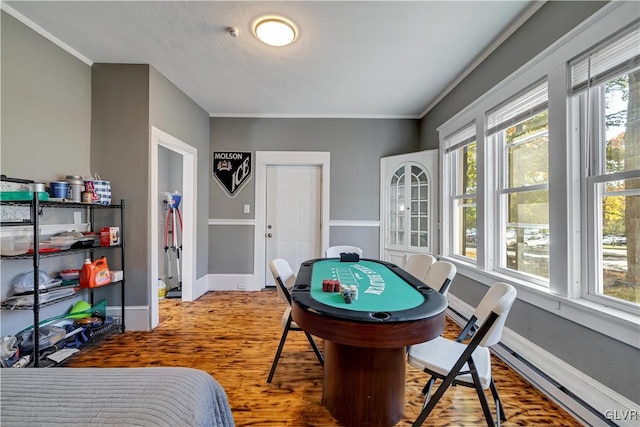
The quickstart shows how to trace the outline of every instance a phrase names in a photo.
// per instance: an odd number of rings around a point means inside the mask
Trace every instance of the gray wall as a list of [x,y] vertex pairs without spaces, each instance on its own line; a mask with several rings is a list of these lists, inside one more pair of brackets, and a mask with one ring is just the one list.
[[[211,151],[322,151],[331,152],[330,220],[374,221],[379,219],[379,163],[381,157],[417,151],[419,142],[419,124],[418,120],[332,119],[269,119],[211,118]],[[232,230],[222,230],[220,226],[210,227],[210,273],[225,274],[240,273],[253,274],[253,227],[236,227]],[[255,184],[253,178],[236,198],[229,198],[217,184],[212,181],[210,187],[210,217],[216,219],[231,219],[254,218],[254,214],[243,214],[243,204],[254,206]],[[363,248],[368,256],[378,256],[379,231],[377,227],[332,227],[330,234],[330,244],[354,244]],[[244,255],[236,258],[229,256],[229,242],[233,242],[234,253]]]
[[[126,296],[128,305],[148,305],[148,286],[151,282],[148,244],[150,227],[148,211],[149,199],[149,138],[151,126],[157,127],[198,150],[199,181],[203,183],[207,168],[209,126],[208,115],[188,97],[149,65],[125,64],[94,64],[92,78],[93,86],[92,153],[91,160],[95,170],[112,181],[113,195],[116,200],[122,198],[128,201],[126,210],[127,274]],[[198,221],[196,232],[198,256],[196,262],[196,279],[206,274],[208,261],[208,243],[207,224],[208,190],[206,184],[198,193],[197,213]]]
[[[67,174],[82,175],[90,168],[91,67],[60,49],[3,11],[0,14],[1,43],[0,50],[2,67],[1,78],[1,131],[0,171],[7,176],[34,180],[47,183],[65,178]],[[13,294],[13,283],[18,276],[32,269],[32,261],[26,260],[15,261],[1,260],[0,265],[0,298],[4,299]],[[28,310],[12,311],[1,310],[0,336],[14,334],[33,323],[33,312]],[[53,275],[62,269],[78,268],[83,263],[80,255],[42,259],[40,266],[42,270]],[[42,224],[57,223],[73,223],[73,212],[69,210],[47,210],[42,219]],[[74,301],[68,301],[63,304],[44,308],[40,313],[41,318],[51,317],[70,308]]]
[[[125,296],[127,305],[148,305],[149,263],[149,251],[147,243],[149,239],[148,191],[149,178],[149,65],[94,64],[92,74],[92,145],[91,160],[92,168],[103,178],[111,181],[112,199],[118,201],[124,198],[126,206],[124,238],[126,243],[126,279]],[[110,298],[118,298],[113,293]]]
[[[438,127],[562,36],[602,7],[607,2],[547,2],[544,6],[425,116],[421,123],[421,145],[423,149],[438,148]],[[639,353],[637,349],[586,328],[580,325],[518,300],[510,313],[507,324],[509,328],[605,385],[640,404],[640,371],[638,367]],[[450,292],[473,306],[477,305],[486,290],[485,286],[459,274],[454,281]]]
[[209,114],[200,107],[160,73],[150,66],[150,88],[149,111],[150,125],[160,129],[187,144],[197,149],[198,161],[198,184],[196,214],[198,223],[195,230],[197,251],[196,266],[196,280],[208,274],[208,226],[209,204]]
[[1,15],[2,94],[1,100],[2,124],[1,128],[2,152],[0,167],[2,174],[44,182],[57,181],[68,174],[81,175],[88,171],[90,159],[91,71],[89,66],[54,45],[3,11]]
[[[2,139],[1,166],[3,174],[46,182],[58,180],[69,174],[82,175],[90,171],[112,182],[113,201],[126,200],[127,284],[126,291],[127,305],[148,305],[149,259],[147,244],[149,238],[148,207],[149,141],[150,125],[154,125],[198,149],[200,191],[197,208],[197,279],[208,273],[208,181],[209,115],[158,72],[147,65],[95,64],[91,67],[51,43],[3,11],[1,15],[2,45]],[[17,272],[28,268],[20,262],[2,265],[2,295],[9,295],[10,282]],[[66,265],[67,257],[55,265],[45,265],[51,271],[78,266]],[[108,295],[109,303],[117,304],[120,300],[116,291]],[[13,325],[13,321],[2,323],[3,328]],[[46,317],[55,306],[42,313]],[[32,315],[27,314],[24,321],[28,322]]]

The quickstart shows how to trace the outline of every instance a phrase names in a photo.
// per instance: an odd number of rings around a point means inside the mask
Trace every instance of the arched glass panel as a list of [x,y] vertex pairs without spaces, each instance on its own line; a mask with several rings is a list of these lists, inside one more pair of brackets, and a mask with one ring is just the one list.
[[[389,243],[394,246],[420,248],[428,248],[430,232],[429,227],[429,210],[430,206],[429,193],[429,177],[421,167],[414,164],[405,163],[396,170],[390,181],[389,196],[389,204],[390,212]],[[405,185],[405,177],[406,175],[409,185]]]
[[389,213],[390,221],[389,234],[390,232],[389,240],[392,245],[405,245],[405,186],[404,184],[405,180],[404,167],[401,167],[396,170],[391,180],[389,195],[390,200],[389,201],[390,212]]
[[429,186],[428,177],[424,170],[418,166],[412,164],[411,169],[411,209],[410,213],[411,217],[411,246],[422,248],[428,247],[429,237],[429,231],[428,227],[429,219]]

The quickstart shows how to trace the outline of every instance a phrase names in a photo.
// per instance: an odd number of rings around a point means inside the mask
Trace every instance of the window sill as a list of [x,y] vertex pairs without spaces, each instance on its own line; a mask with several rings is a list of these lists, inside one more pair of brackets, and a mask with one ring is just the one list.
[[459,274],[474,280],[484,285],[489,286],[497,281],[501,281],[512,284],[518,290],[518,299],[561,317],[622,342],[640,350],[640,315],[635,314],[592,301],[581,298],[572,299],[552,294],[547,289],[507,275],[491,271],[485,271],[478,269],[475,265],[463,262],[458,259],[444,256],[439,258],[456,264]]

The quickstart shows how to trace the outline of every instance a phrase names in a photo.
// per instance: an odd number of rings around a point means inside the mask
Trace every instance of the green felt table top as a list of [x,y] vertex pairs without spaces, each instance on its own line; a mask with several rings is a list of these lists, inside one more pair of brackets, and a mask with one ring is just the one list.
[[[376,262],[362,260],[358,262],[341,262],[336,259],[321,260],[314,263],[311,286],[311,296],[316,300],[329,306],[357,311],[376,312],[388,312],[405,310],[417,307],[425,301],[421,293],[384,265]],[[323,279],[338,279],[342,285],[356,285],[358,289],[358,299],[349,304],[345,303],[343,297],[337,292],[322,292],[322,283]]]

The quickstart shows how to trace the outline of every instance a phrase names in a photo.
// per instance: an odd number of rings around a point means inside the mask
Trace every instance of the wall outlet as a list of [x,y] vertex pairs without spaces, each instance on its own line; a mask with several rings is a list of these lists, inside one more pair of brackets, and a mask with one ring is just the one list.
[[75,211],[74,214],[74,224],[80,224],[82,221],[82,212],[78,211]]
[[244,283],[240,283],[238,284],[237,285],[237,289],[240,290],[246,290],[246,285]]
[[244,207],[244,213],[246,214],[250,213],[250,206],[249,204],[245,204]]

